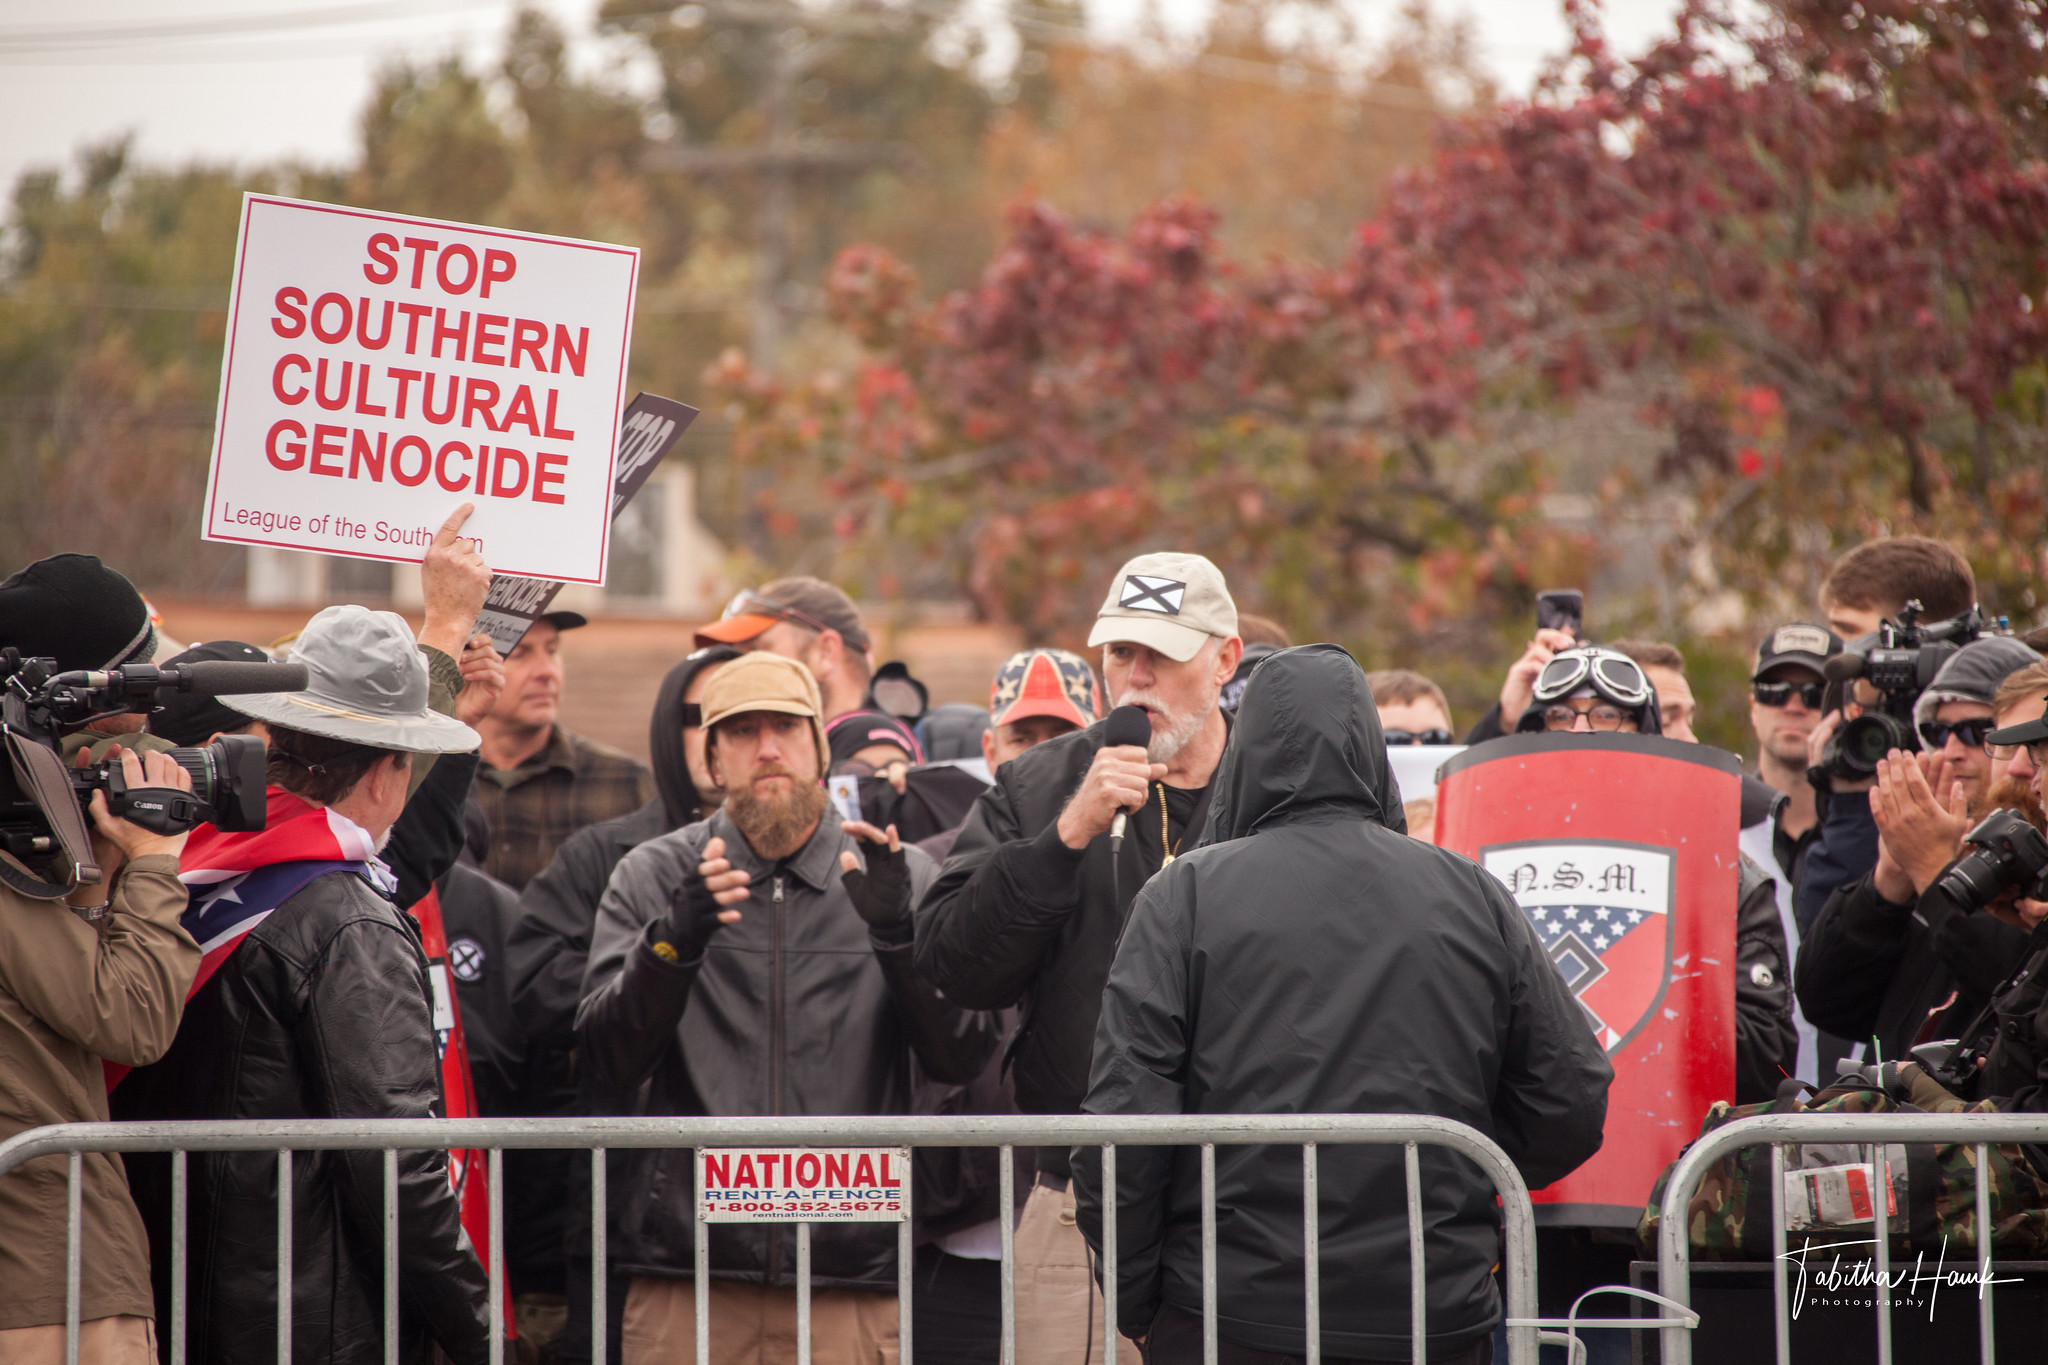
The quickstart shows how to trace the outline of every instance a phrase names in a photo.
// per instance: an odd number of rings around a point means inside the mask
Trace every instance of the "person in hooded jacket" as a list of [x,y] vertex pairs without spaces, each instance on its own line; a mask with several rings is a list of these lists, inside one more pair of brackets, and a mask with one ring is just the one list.
[[[1218,773],[1203,845],[1160,871],[1137,896],[1105,989],[1084,1110],[1094,1114],[1427,1113],[1468,1123],[1500,1144],[1534,1189],[1566,1175],[1600,1149],[1612,1069],[1525,916],[1498,881],[1467,858],[1402,836],[1398,806],[1388,803],[1385,744],[1363,671],[1340,647],[1321,643],[1277,653],[1250,680]],[[1216,1162],[1219,1361],[1266,1361],[1305,1353],[1300,1156],[1293,1147],[1219,1147]],[[1407,1224],[1399,1150],[1335,1145],[1321,1154],[1322,1352],[1344,1359],[1408,1359]],[[1191,1150],[1124,1147],[1118,1165],[1119,1324],[1144,1342],[1149,1365],[1201,1361],[1201,1187]],[[1422,1186],[1429,1255],[1428,1326],[1430,1360],[1486,1362],[1502,1306],[1493,1276],[1501,1221],[1492,1185],[1467,1162],[1425,1147]],[[1100,1250],[1103,1208],[1099,1148],[1072,1152],[1083,1234]]]
[[[574,1023],[598,905],[620,859],[644,842],[705,818],[723,799],[706,766],[699,703],[718,667],[742,653],[727,644],[697,649],[672,667],[662,682],[650,717],[649,750],[658,795],[637,811],[580,829],[561,844],[550,864],[520,892],[518,913],[506,937],[505,966],[513,1012],[525,1025],[525,1106],[536,1115],[556,1115],[631,1112],[631,1098],[580,1093],[574,1061]],[[590,1360],[589,1161],[582,1153],[530,1150],[505,1153],[507,1182],[533,1217],[527,1231],[537,1245],[551,1238],[563,1245],[559,1291],[551,1277],[533,1279],[539,1293],[559,1292],[565,1297],[566,1323],[554,1346],[559,1360]],[[605,1358],[618,1361],[626,1281],[614,1276],[606,1319],[611,1337]],[[612,1154],[611,1172],[618,1178],[623,1154]]]

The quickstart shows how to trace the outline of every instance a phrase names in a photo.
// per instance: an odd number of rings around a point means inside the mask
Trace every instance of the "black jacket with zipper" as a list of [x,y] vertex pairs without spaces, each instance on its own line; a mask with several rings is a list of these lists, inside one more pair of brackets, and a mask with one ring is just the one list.
[[[1535,1189],[1568,1173],[1600,1149],[1611,1067],[1522,910],[1477,863],[1390,829],[1385,745],[1363,672],[1337,645],[1314,645],[1273,655],[1252,676],[1220,767],[1205,845],[1168,867],[1140,892],[1111,969],[1095,1042],[1086,1112],[1106,1115],[1372,1113],[1437,1115],[1471,1125],[1498,1143]],[[1323,1351],[1337,1358],[1404,1359],[1409,1345],[1407,1227],[1400,1149],[1326,1144],[1319,1155]],[[1247,1348],[1299,1356],[1305,1351],[1300,1148],[1227,1146],[1216,1150],[1217,1309],[1221,1336]],[[1198,1314],[1202,1303],[1202,1214],[1197,1150],[1125,1146],[1118,1160],[1119,1323],[1142,1333],[1165,1302]],[[1468,1162],[1438,1147],[1421,1149],[1430,1356],[1463,1353],[1492,1332],[1501,1312],[1494,1277],[1500,1218],[1492,1183]],[[1099,1250],[1102,1214],[1099,1148],[1073,1153],[1082,1231]]]
[[[578,1055],[591,1091],[623,1097],[640,1089],[639,1112],[680,1115],[904,1115],[912,1110],[913,1056],[935,1079],[964,1084],[983,1069],[998,1043],[998,1021],[993,1014],[959,1008],[916,977],[907,922],[898,936],[870,930],[842,885],[841,852],[866,853],[829,805],[809,843],[790,857],[772,862],[758,858],[725,812],[642,844],[621,859],[599,907],[576,1032]],[[612,1250],[619,1269],[632,1275],[681,1276],[693,1267],[695,1214],[691,1151],[633,1152],[630,1172],[612,1196],[620,1235]],[[753,876],[740,921],[719,928],[696,961],[666,962],[651,947],[712,836],[724,839],[727,859]],[[828,1287],[894,1289],[896,1230],[884,1224],[818,1224],[811,1235],[814,1283]],[[710,1229],[711,1268],[722,1277],[781,1286],[795,1284],[795,1240],[790,1228],[719,1224]],[[908,847],[913,899],[932,880],[932,863]]]
[[[440,1114],[440,1072],[426,963],[416,923],[359,874],[344,871],[320,875],[256,926],[186,1006],[176,1041],[161,1061],[128,1074],[112,1097],[115,1117],[125,1119],[425,1118]],[[296,1152],[293,1163],[293,1354],[298,1365],[382,1360],[384,1195],[381,1151]],[[272,1151],[193,1152],[189,1158],[189,1359],[221,1364],[271,1362],[276,1352],[278,1154]],[[444,1149],[398,1152],[399,1258],[403,1336],[415,1344],[424,1331],[457,1363],[487,1359],[488,1323],[484,1271],[462,1231]],[[150,1233],[160,1321],[168,1322],[170,1175],[167,1156],[130,1155],[131,1187]]]
[[[1087,1089],[1089,1060],[1105,982],[1130,903],[1164,861],[1157,796],[1130,816],[1120,862],[1113,869],[1107,833],[1079,851],[1069,850],[1057,835],[1057,819],[1101,748],[1106,721],[1038,745],[998,769],[996,784],[977,801],[917,917],[917,969],[951,999],[976,1008],[997,1009],[1023,1004],[1023,1018],[1010,1058],[1018,1108],[1027,1113],[1077,1113]],[[1383,763],[1379,798],[1397,832],[1406,832],[1398,795]],[[1193,847],[1206,816],[1199,807],[1182,844]],[[1055,1170],[1064,1166],[1064,1153],[1040,1153]]]

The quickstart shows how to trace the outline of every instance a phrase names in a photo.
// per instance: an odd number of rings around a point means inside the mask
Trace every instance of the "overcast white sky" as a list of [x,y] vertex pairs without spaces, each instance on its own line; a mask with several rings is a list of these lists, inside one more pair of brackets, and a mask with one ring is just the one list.
[[[379,60],[460,52],[479,65],[496,54],[515,0],[0,0],[0,186],[9,190],[22,169],[69,162],[79,145],[133,130],[140,155],[158,163],[198,159],[252,163],[288,156],[331,165],[351,158],[357,147],[357,119]],[[1565,42],[1559,0],[1432,0],[1440,15],[1470,14],[1484,55],[1510,93],[1526,92],[1542,60]],[[1676,0],[1606,0],[1608,29],[1622,52],[1633,53],[1668,25]],[[596,0],[531,0],[581,37],[574,56],[584,70],[616,65],[621,57],[588,34]],[[1144,0],[1090,0],[1092,22],[1112,30],[1139,12]],[[1168,15],[1199,15],[1204,0],[1157,0]],[[1399,0],[1362,0],[1391,16]]]

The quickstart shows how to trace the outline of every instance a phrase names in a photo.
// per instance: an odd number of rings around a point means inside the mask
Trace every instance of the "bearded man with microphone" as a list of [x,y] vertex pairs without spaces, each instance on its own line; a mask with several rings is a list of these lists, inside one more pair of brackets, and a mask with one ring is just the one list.
[[[1236,609],[1219,569],[1199,554],[1152,553],[1127,561],[1110,586],[1087,644],[1101,647],[1106,694],[1116,709],[1102,722],[1036,746],[998,769],[994,786],[979,799],[916,918],[916,965],[954,1004],[973,1009],[1023,1008],[1009,1069],[1020,1109],[1027,1113],[1078,1114],[1084,1096],[1103,989],[1129,905],[1144,881],[1198,840],[1229,728],[1218,701],[1242,654]],[[1066,1149],[1039,1149],[1037,1175],[1015,1236],[1018,1365],[1080,1365],[1100,1330],[1102,1307],[1079,1231]],[[1137,1350],[1127,1341],[1118,1354],[1124,1365],[1137,1365]]]

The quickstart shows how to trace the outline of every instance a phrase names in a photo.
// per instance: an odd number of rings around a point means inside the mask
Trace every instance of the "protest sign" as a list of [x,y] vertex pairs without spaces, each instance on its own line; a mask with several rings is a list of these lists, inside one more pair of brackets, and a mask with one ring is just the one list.
[[[627,408],[621,427],[611,512],[614,517],[630,501],[698,414],[696,409],[669,399],[640,393]],[[496,573],[493,578],[476,628],[490,635],[499,654],[508,656],[533,622],[545,614],[563,584],[559,581]]]
[[603,583],[612,508],[613,475],[638,263],[635,249],[249,194],[244,199],[203,535],[208,539],[417,563],[454,505],[472,500],[477,510],[464,529],[493,565],[509,573],[561,581]]
[[706,1222],[901,1222],[905,1217],[903,1185],[911,1170],[908,1147],[860,1148],[698,1148],[698,1218]]

